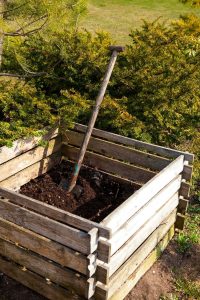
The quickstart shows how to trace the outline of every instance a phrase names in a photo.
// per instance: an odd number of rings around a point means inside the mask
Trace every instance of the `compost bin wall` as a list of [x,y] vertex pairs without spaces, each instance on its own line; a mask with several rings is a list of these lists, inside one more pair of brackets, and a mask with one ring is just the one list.
[[73,161],[77,159],[78,151],[82,141],[86,127],[78,123],[73,130],[67,131],[61,138],[56,128],[47,134],[45,138],[48,142],[45,147],[37,146],[39,138],[16,141],[12,148],[2,147],[0,153],[0,270],[11,277],[51,299],[123,299],[145,272],[149,269],[160,253],[164,250],[174,233],[174,227],[182,229],[184,221],[184,215],[188,205],[189,189],[192,170],[193,154],[186,153],[146,143],[96,129],[93,130],[93,134],[88,147],[84,162],[88,166],[97,168],[120,181],[131,180],[139,187],[137,191],[99,224],[87,220],[15,192],[22,185],[44,173],[60,162],[61,158]]

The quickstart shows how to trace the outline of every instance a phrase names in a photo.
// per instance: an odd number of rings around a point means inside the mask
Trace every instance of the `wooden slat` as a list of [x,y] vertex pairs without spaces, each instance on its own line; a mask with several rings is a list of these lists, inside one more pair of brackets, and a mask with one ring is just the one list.
[[184,179],[183,178],[180,189],[179,193],[181,197],[182,195],[185,199],[189,199],[190,191],[190,184],[185,182],[187,181]]
[[175,194],[149,221],[145,223],[143,227],[139,230],[112,256],[109,265],[110,269],[109,270],[109,275],[111,276],[131,255],[148,237],[163,221],[166,217],[168,215],[177,207],[178,203],[178,194]]
[[90,277],[94,274],[95,270],[95,258],[93,254],[87,257],[82,254],[71,249],[63,245],[51,240],[47,238],[15,224],[0,218],[0,238],[9,240],[24,247],[53,261],[58,263],[63,266],[70,268]]
[[[157,173],[150,171],[125,163],[97,154],[90,152],[87,151],[84,158],[84,164],[88,165],[91,167],[108,172],[115,174],[119,174],[121,176],[129,179],[133,181],[137,181],[143,183],[148,181]],[[62,145],[62,152],[64,156],[71,160],[76,161],[78,157],[78,155],[79,149],[71,146]]]
[[[106,156],[123,161],[126,161],[132,164],[157,171],[161,170],[169,164],[172,161],[152,154],[147,153],[131,148],[126,147],[122,145],[117,144],[107,141],[96,138],[91,137],[87,149]],[[72,131],[67,131],[65,137],[64,135],[62,140],[66,146],[68,144],[78,147],[82,146],[81,145],[85,134]]]
[[164,237],[157,245],[155,248],[149,255],[139,266],[128,278],[123,284],[118,286],[118,290],[111,296],[109,296],[109,291],[108,286],[106,286],[99,282],[97,282],[95,294],[95,300],[120,300],[125,298],[128,294],[134,287],[140,279],[152,266],[158,259],[167,246],[170,240],[173,238],[174,234],[174,226],[172,226],[168,232]]
[[53,219],[72,226],[79,229],[86,231],[89,231],[94,228],[98,228],[99,232],[99,235],[106,238],[110,238],[111,237],[110,230],[103,226],[99,225],[99,224],[65,211],[42,202],[26,196],[0,187],[0,196],[2,196],[12,201],[13,203],[21,205],[38,213],[46,216]]
[[77,295],[76,295],[67,290],[56,285],[52,283],[48,284],[46,280],[42,277],[28,270],[25,271],[18,265],[8,261],[1,257],[0,258],[0,269],[3,273],[24,285],[42,295],[48,299],[53,300],[57,299],[62,300],[85,300]]
[[84,254],[88,254],[93,253],[96,249],[91,247],[91,239],[90,235],[84,232],[53,220],[21,207],[8,202],[4,199],[0,199],[0,216],[5,219],[16,224],[31,230],[47,237],[80,252]]
[[180,213],[184,215],[186,214],[188,208],[189,202],[189,201],[185,199],[181,196],[179,198],[178,213]]
[[109,281],[108,287],[109,291],[108,292],[110,298],[128,278],[138,267],[146,258],[153,250],[157,245],[164,237],[170,229],[174,224],[176,219],[176,210],[174,210],[159,226],[148,238],[133,254],[111,277]]
[[177,215],[175,226],[175,228],[179,230],[183,230],[184,229],[184,225],[186,217],[186,216],[179,213]]
[[21,139],[14,141],[12,147],[8,147],[4,146],[0,148],[0,164],[2,164],[36,147],[40,141],[45,140],[43,141],[47,141],[57,136],[58,134],[58,130],[57,126],[53,128],[49,130],[48,130],[47,134],[43,135],[44,136],[25,138],[26,139]]
[[14,190],[18,190],[21,186],[29,182],[30,180],[35,178],[45,173],[60,162],[61,158],[61,154],[60,152],[56,152],[48,157],[26,168],[12,176],[3,181],[0,182],[0,186],[3,187]]
[[[118,143],[133,147],[137,149],[144,149],[151,152],[155,153],[164,157],[175,158],[179,157],[180,155],[184,155],[185,160],[189,161],[191,164],[194,160],[194,155],[189,153],[176,150],[148,143],[137,140],[108,132],[97,129],[93,129],[92,136],[105,139],[109,141]],[[74,128],[76,130],[80,132],[85,132],[87,127],[87,126],[82,125],[80,124],[76,124]]]
[[[117,231],[109,241],[111,245],[111,249],[110,251],[111,256],[122,246],[123,246],[126,241],[133,235],[148,221],[160,210],[163,205],[165,205],[174,194],[177,193],[180,187],[181,180],[181,176],[179,176],[171,182],[165,187],[155,196],[131,218]],[[101,257],[98,258],[101,259]]]
[[181,182],[181,177],[180,175],[173,180],[166,186],[157,194],[145,205],[135,214],[126,222],[114,234],[111,239],[106,242],[99,240],[98,247],[98,259],[108,264],[111,256],[131,238],[140,228],[158,212],[165,203],[169,201],[172,196],[179,191],[180,186]]
[[100,260],[106,263],[109,263],[111,255],[111,244],[109,240],[106,240],[102,238],[100,238],[98,242],[97,257]]
[[143,206],[170,182],[175,178],[182,172],[183,168],[183,156],[180,156],[167,167],[161,171],[148,182],[139,190],[137,191],[122,204],[106,217],[101,223],[105,226],[111,229],[113,234],[131,217]]
[[128,279],[116,292],[109,300],[117,300],[122,299],[133,289],[136,284],[140,279],[152,266],[158,259],[167,246],[169,242],[172,238],[174,235],[174,225],[170,230],[164,238],[156,247],[151,253],[143,262],[139,267]]
[[25,249],[17,246],[7,241],[0,239],[0,254],[5,257],[13,261],[45,278],[49,279],[53,282],[59,285],[77,293],[78,295],[89,298],[93,295],[88,295],[89,287],[89,283],[87,282],[87,278],[72,271],[66,268],[62,268],[62,267],[41,257],[41,256],[37,255],[32,252]]
[[60,149],[61,145],[61,139],[62,138],[58,137],[57,138],[50,141],[46,147],[37,147],[32,150],[29,151],[1,165],[0,181],[2,181],[15,174],[24,169],[50,155],[56,152]]
[[188,165],[185,165],[183,171],[183,175],[182,173],[183,179],[185,179],[186,181],[190,181],[192,177],[192,175],[193,167]]

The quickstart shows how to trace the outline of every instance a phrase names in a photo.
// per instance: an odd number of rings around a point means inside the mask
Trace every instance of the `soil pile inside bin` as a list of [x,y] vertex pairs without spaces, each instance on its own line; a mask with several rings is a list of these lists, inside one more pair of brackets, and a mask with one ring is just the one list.
[[100,222],[117,207],[136,191],[136,186],[130,182],[118,182],[109,177],[110,176],[99,171],[88,167],[82,167],[76,184],[81,187],[76,194],[72,193],[69,194],[58,185],[63,177],[69,180],[73,170],[73,164],[68,162],[63,162],[58,166],[57,166],[47,173],[33,180],[20,188],[20,193],[54,206],[96,222]]

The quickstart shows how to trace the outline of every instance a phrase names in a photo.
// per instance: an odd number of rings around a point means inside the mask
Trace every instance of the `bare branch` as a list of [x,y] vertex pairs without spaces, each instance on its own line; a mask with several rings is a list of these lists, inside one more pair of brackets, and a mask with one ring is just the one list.
[[[47,15],[45,15],[41,17],[36,20],[33,21],[18,29],[14,32],[9,32],[3,34],[6,36],[26,36],[34,33],[40,30],[44,27],[47,22],[48,18],[47,19]],[[39,21],[44,20],[42,19],[46,18],[44,22],[40,26],[36,28],[25,32],[25,28],[26,28],[38,22]]]
[[45,72],[40,72],[38,73],[22,74],[6,73],[0,73],[0,77],[10,77],[25,78],[29,78],[43,76],[48,74]]

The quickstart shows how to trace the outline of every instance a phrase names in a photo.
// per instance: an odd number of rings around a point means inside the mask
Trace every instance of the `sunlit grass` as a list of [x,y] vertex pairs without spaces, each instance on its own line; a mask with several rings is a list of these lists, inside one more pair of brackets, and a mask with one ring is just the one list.
[[189,5],[182,4],[179,0],[163,0],[159,1],[155,0],[89,0],[88,9],[88,13],[82,20],[79,27],[84,27],[89,30],[95,32],[93,31],[104,30],[110,32],[115,41],[123,44],[128,42],[129,40],[128,34],[130,33],[131,29],[141,26],[143,22],[143,19],[151,21],[157,18],[161,18],[161,20],[168,22],[179,17],[181,14],[192,13],[197,13],[200,17],[200,9],[196,8],[197,9],[193,8]]

